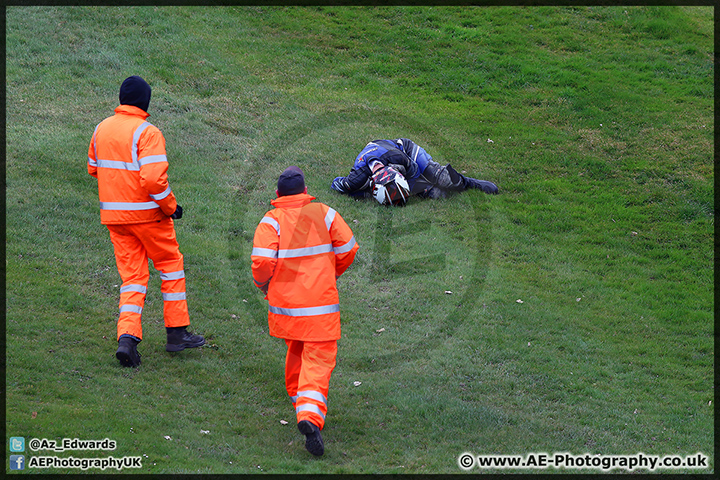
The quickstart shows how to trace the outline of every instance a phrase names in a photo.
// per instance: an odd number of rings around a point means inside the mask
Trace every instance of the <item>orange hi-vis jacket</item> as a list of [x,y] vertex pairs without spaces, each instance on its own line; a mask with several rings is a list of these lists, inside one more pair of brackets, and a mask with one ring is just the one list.
[[115,110],[115,115],[105,119],[96,127],[88,150],[88,173],[98,179],[98,185],[102,224],[133,224],[157,221],[173,214],[177,208],[177,203],[169,185],[167,176],[168,164],[165,147],[165,140],[159,129],[146,121],[149,114],[140,108],[129,105],[120,105]]
[[339,299],[336,280],[352,263],[359,247],[350,228],[335,210],[322,203],[310,203],[316,198],[305,193],[278,197],[270,203],[277,208],[266,213],[255,230],[251,257],[253,278],[256,286],[267,291],[269,306],[268,320],[271,336],[287,339],[313,342],[337,340],[341,337]]

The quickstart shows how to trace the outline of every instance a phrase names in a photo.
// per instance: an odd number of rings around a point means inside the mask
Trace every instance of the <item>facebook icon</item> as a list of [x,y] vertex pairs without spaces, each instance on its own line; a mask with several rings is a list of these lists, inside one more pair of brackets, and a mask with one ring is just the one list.
[[10,458],[10,469],[13,470],[24,470],[25,466],[25,462],[24,455],[11,455]]

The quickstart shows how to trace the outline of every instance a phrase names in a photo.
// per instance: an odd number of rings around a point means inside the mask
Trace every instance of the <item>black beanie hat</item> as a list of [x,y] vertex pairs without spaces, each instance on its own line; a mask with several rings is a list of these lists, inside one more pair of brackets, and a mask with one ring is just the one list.
[[130,105],[135,106],[147,112],[149,105],[151,94],[151,88],[145,80],[138,76],[131,76],[124,80],[120,88],[119,96],[120,104],[125,105]]
[[301,169],[295,166],[291,166],[283,171],[278,180],[277,188],[278,192],[278,196],[294,195],[296,194],[303,193],[305,189],[304,175]]

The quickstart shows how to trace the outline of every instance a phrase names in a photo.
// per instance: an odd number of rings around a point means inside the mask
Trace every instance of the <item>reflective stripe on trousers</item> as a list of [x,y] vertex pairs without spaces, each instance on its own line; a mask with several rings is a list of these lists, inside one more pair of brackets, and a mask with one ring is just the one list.
[[327,400],[330,377],[336,364],[337,346],[337,341],[317,342],[307,342],[285,339],[288,348],[286,358],[286,388],[296,412],[297,421],[308,420],[322,429],[324,427],[328,406]]
[[160,270],[162,283],[161,287],[164,303],[164,322],[166,327],[178,327],[190,325],[185,289],[185,278],[183,257],[179,250],[172,220],[168,218],[159,222],[125,225],[107,225],[114,248],[118,271],[123,281],[120,294],[120,316],[118,320],[118,338],[125,333],[142,339],[141,315],[144,304],[149,276],[148,259],[152,260],[155,268]]

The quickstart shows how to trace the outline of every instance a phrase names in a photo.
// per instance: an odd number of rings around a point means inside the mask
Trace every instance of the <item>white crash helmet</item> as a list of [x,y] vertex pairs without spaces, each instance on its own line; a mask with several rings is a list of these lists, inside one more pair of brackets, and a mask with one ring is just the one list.
[[410,189],[407,181],[404,176],[390,166],[384,166],[375,172],[372,177],[372,195],[380,204],[390,206],[405,206],[410,195]]

